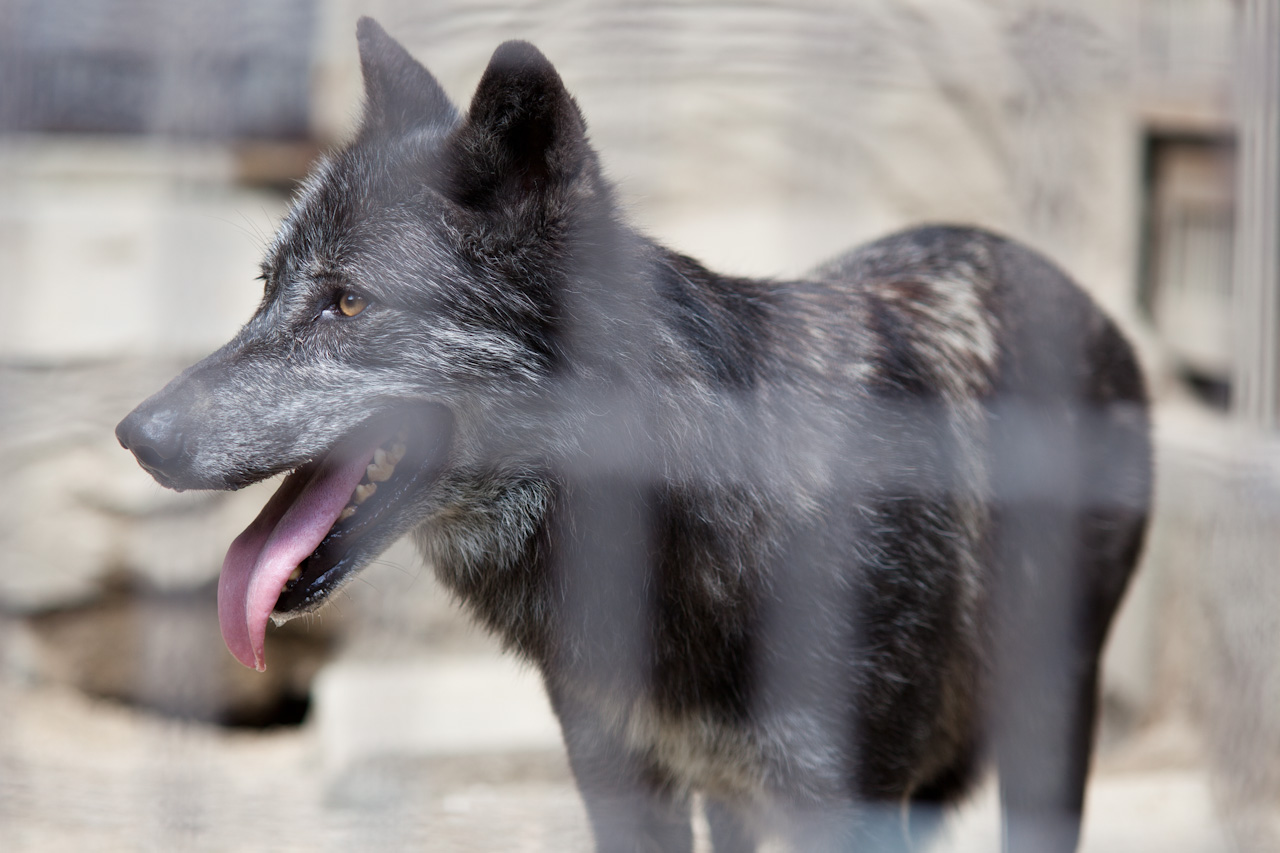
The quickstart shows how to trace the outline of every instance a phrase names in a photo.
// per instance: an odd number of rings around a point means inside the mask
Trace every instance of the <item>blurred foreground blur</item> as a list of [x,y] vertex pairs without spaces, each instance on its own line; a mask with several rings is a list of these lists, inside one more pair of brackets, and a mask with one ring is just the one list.
[[[260,676],[233,662],[218,635],[214,591],[224,549],[267,499],[271,484],[228,495],[164,492],[115,443],[112,426],[137,403],[232,334],[258,301],[257,262],[296,181],[323,147],[341,140],[359,115],[354,20],[372,13],[464,104],[495,45],[513,36],[533,40],[557,66],[590,122],[593,141],[638,225],[718,270],[759,275],[796,275],[845,247],[917,221],[952,221],[990,226],[1044,250],[1096,296],[1141,349],[1157,409],[1157,510],[1144,562],[1108,648],[1103,721],[1084,850],[1280,850],[1280,360],[1280,139],[1280,5],[1274,0],[1162,0],[992,3],[958,0],[632,6],[618,0],[492,4],[281,0],[204,4],[150,0],[0,0],[0,301],[7,321],[0,348],[0,760],[0,848],[21,850],[142,849],[585,849],[587,828],[540,685],[456,611],[409,548],[398,545],[321,615],[270,634],[272,668]],[[986,794],[957,817],[952,850],[994,849],[994,798]]]

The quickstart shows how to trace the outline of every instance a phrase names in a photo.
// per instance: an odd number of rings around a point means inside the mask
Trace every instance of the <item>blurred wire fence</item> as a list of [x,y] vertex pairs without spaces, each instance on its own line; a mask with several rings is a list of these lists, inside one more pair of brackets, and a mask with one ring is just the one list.
[[[987,225],[1040,247],[1081,281],[1139,345],[1157,407],[1157,513],[1146,556],[1107,651],[1102,757],[1084,849],[1280,850],[1280,582],[1274,579],[1280,547],[1280,138],[1280,13],[1274,0],[1163,0],[991,3],[974,0],[767,3],[435,2],[324,0],[206,3],[147,0],[0,0],[0,388],[0,713],[0,845],[10,849],[344,849],[382,844],[460,849],[562,849],[586,844],[585,825],[539,688],[464,621],[408,548],[399,546],[323,616],[279,630],[269,673],[249,673],[224,654],[213,595],[223,550],[266,499],[262,487],[217,495],[163,492],[116,446],[111,427],[138,402],[233,334],[258,302],[257,264],[294,187],[320,151],[349,136],[360,108],[354,20],[376,15],[464,105],[496,43],[529,38],[552,59],[588,118],[592,140],[636,223],[667,243],[729,273],[795,275],[852,244],[921,220]],[[956,835],[955,849],[985,849],[982,828]]]

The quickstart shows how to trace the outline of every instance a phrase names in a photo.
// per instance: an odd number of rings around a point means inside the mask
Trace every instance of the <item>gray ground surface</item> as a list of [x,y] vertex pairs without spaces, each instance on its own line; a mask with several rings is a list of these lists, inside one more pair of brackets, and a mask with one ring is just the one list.
[[[584,817],[561,753],[552,742],[540,747],[448,752],[426,736],[407,735],[411,754],[396,756],[367,750],[336,765],[334,740],[342,737],[332,711],[318,715],[301,728],[237,734],[207,726],[177,723],[85,697],[64,687],[10,687],[0,697],[6,720],[0,731],[0,849],[13,851],[182,850],[195,851],[417,849],[448,851],[559,851],[588,849]],[[1212,810],[1208,785],[1188,733],[1172,728],[1140,738],[1103,756],[1090,794],[1085,853],[1148,850],[1202,853],[1229,849]],[[997,849],[994,795],[989,784],[955,819],[944,850],[965,853]],[[499,681],[494,667],[493,702],[517,714],[537,697],[532,680]],[[465,710],[453,717],[438,709],[435,725],[441,736],[464,734],[476,717]],[[541,723],[533,723],[511,742],[538,743]],[[423,661],[418,672],[428,674],[433,663]]]

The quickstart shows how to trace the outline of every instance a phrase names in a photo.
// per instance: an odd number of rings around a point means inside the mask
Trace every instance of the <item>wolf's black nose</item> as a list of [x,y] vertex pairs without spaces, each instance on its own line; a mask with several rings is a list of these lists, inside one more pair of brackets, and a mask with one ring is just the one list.
[[122,446],[133,453],[142,467],[157,476],[167,473],[166,469],[182,456],[184,448],[184,436],[178,424],[178,413],[172,409],[162,409],[155,411],[147,411],[139,407],[122,420],[115,430],[116,436]]

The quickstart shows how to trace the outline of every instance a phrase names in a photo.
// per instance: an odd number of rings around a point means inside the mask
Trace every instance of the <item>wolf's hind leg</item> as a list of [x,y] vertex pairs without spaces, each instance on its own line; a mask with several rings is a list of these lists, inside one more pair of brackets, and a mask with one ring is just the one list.
[[1057,449],[1063,469],[1080,472],[1077,481],[1062,477],[1062,491],[1003,506],[999,514],[997,541],[1000,574],[995,601],[999,624],[996,640],[997,678],[991,721],[1004,821],[1004,847],[1010,853],[1073,853],[1078,846],[1098,701],[1100,657],[1109,627],[1138,557],[1145,529],[1149,457],[1142,428],[1120,418],[1100,419],[1087,447],[1076,444],[1077,436],[1055,436],[1052,426],[1037,431],[1045,455]]
[[1089,768],[1096,706],[1096,661],[1063,662],[1061,671],[1035,673],[1013,699],[1006,698],[1008,715],[1002,714],[996,743],[1005,853],[1074,853],[1080,837],[1086,780]]
[[1015,525],[1005,525],[1005,574],[999,609],[1002,615],[997,654],[999,669],[992,730],[1004,818],[1004,848],[1011,853],[1071,853],[1077,849],[1098,703],[1099,660],[1106,633],[1141,543],[1142,510],[1062,512],[1061,508],[1028,506],[1018,510]]

